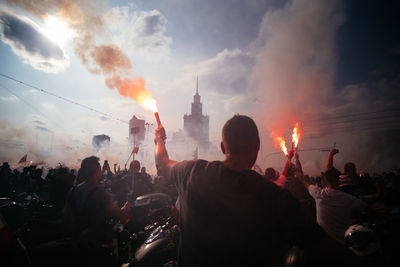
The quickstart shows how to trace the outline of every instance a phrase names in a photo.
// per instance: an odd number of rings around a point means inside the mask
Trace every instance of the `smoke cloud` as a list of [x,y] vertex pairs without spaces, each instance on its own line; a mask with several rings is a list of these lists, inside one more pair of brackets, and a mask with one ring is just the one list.
[[23,59],[24,63],[28,64],[39,70],[51,73],[58,73],[66,70],[70,64],[68,56],[64,52],[61,47],[60,47],[41,32],[33,22],[26,18],[21,17],[0,8],[0,32],[2,41],[10,46],[14,53],[18,55]]
[[[273,166],[279,169],[283,168],[283,156],[273,155],[274,151],[280,151],[272,143],[273,138],[283,135],[287,143],[291,142],[290,134],[295,122],[299,122],[305,132],[299,147],[316,150],[302,153],[303,167],[306,172],[314,175],[325,169],[326,159],[329,150],[335,142],[340,151],[335,160],[335,166],[340,170],[345,162],[353,161],[360,171],[385,171],[398,167],[396,151],[400,146],[400,142],[395,138],[399,131],[389,125],[399,125],[394,122],[400,111],[393,111],[399,104],[398,90],[394,90],[399,81],[398,77],[371,84],[348,85],[343,88],[335,88],[336,68],[335,40],[339,27],[345,22],[340,1],[323,1],[293,0],[280,9],[267,11],[260,26],[259,33],[251,48],[255,56],[255,63],[249,82],[249,95],[236,98],[236,107],[246,103],[253,103],[252,113],[259,126],[264,146],[260,154],[260,164],[264,166]],[[388,112],[353,116],[349,115],[367,113],[377,109],[388,110]],[[376,141],[378,137],[385,135],[385,140]],[[260,101],[251,101],[255,98]]]
[[[102,74],[105,78],[106,85],[111,89],[117,88],[121,95],[132,98],[140,104],[143,96],[151,96],[151,94],[146,88],[144,79],[134,74],[131,63],[127,56],[122,52],[120,48],[112,44],[108,45],[95,43],[102,37],[107,38],[104,28],[102,16],[104,12],[102,3],[97,1],[83,0],[79,1],[65,0],[32,1],[16,0],[5,0],[9,5],[21,8],[42,19],[51,14],[56,14],[64,19],[76,32],[74,43],[75,43],[75,52],[89,71],[94,74]],[[155,29],[149,27],[147,32]]]
[[96,150],[98,152],[101,148],[109,146],[111,140],[109,136],[102,134],[103,135],[99,135],[93,136],[92,140],[92,144],[93,146]]
[[263,18],[258,36],[254,44],[254,48],[256,55],[256,63],[251,76],[251,87],[258,89],[260,93],[259,98],[264,106],[255,114],[259,114],[261,110],[263,115],[261,120],[266,128],[271,131],[273,136],[280,135],[287,129],[292,126],[294,122],[311,114],[315,115],[328,103],[332,96],[335,64],[334,53],[334,43],[335,33],[341,22],[341,16],[337,12],[337,4],[333,1],[313,1],[295,0],[290,2],[282,9],[267,12]]

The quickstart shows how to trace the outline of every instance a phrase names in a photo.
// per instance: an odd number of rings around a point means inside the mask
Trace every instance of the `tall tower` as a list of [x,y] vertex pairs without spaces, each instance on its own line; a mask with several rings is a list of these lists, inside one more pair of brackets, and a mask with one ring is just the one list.
[[202,104],[200,101],[201,98],[199,94],[198,87],[198,78],[197,76],[196,85],[196,92],[193,98],[193,101],[191,105],[191,114],[187,115],[186,113],[184,116],[184,130],[186,134],[195,140],[200,147],[204,148],[208,148],[209,144],[209,116],[202,115]]
[[197,76],[196,83],[196,93],[193,98],[193,101],[191,105],[191,114],[197,116],[202,116],[202,103],[200,102],[200,98],[201,98],[198,92],[198,78]]

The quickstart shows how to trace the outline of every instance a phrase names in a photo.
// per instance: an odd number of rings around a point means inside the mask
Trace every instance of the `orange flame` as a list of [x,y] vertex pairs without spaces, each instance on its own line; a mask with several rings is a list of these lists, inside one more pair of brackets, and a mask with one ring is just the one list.
[[157,108],[156,100],[152,98],[145,98],[142,103],[138,103],[141,104],[146,110],[150,110],[154,113],[157,112],[158,109]]
[[288,153],[285,141],[282,137],[278,136],[280,137],[276,137],[276,143],[277,141],[283,153],[284,153],[287,157]]
[[294,148],[297,148],[298,146],[299,141],[301,136],[300,133],[300,128],[299,123],[296,123],[294,129],[293,127],[292,142],[294,144]]

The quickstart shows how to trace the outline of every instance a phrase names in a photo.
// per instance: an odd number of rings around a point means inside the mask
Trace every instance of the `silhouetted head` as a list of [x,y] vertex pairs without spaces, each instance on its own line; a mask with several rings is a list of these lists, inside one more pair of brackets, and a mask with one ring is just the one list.
[[350,162],[349,162],[345,164],[344,167],[344,173],[348,175],[356,174],[356,167],[354,163]]
[[340,180],[340,172],[334,168],[333,168],[330,170],[326,171],[323,175],[323,180],[325,185],[330,187],[332,188],[336,188],[339,186]]
[[84,159],[81,163],[81,167],[79,171],[79,175],[77,176],[81,177],[86,180],[90,180],[97,181],[97,180],[101,175],[101,167],[99,162],[99,158],[95,156],[91,156]]
[[276,180],[277,176],[276,178],[276,171],[272,168],[267,168],[265,171],[265,177],[271,180]]
[[140,162],[137,160],[133,160],[135,161],[132,161],[130,165],[129,170],[131,173],[134,172],[135,172],[135,173],[140,171]]
[[244,156],[248,158],[249,162],[252,161],[251,166],[253,165],[257,157],[258,152],[260,144],[260,141],[257,127],[254,121],[250,117],[241,115],[235,115],[226,122],[222,130],[222,140],[221,147],[222,151],[226,156],[235,157],[239,156],[243,157]]

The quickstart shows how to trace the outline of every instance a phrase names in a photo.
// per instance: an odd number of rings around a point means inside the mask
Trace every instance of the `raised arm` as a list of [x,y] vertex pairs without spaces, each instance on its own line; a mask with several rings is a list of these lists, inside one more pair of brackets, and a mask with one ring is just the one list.
[[295,155],[296,163],[296,177],[303,183],[306,188],[311,184],[307,178],[305,177],[303,172],[302,169],[301,163],[299,159],[299,155],[296,151]]
[[339,153],[339,150],[337,149],[332,149],[329,154],[328,156],[327,163],[327,171],[332,169],[333,167],[333,156],[338,153]]
[[297,152],[295,153],[296,167],[297,173],[303,175],[303,173],[301,163],[299,159],[299,154]]
[[294,154],[293,148],[289,153],[287,157],[287,160],[284,168],[280,176],[277,180],[274,181],[275,184],[281,187],[285,187],[284,186],[286,179],[287,172],[290,166],[292,157],[293,157],[293,152]]
[[290,151],[287,157],[288,158],[285,165],[284,170],[282,172],[281,176],[285,176],[286,178],[287,172],[291,163],[291,159],[292,159],[294,153],[293,149],[291,150]]
[[160,175],[166,178],[168,182],[170,182],[171,172],[172,167],[176,164],[176,161],[170,160],[168,154],[165,144],[166,137],[165,130],[163,126],[161,126],[156,129],[155,134],[155,146],[156,144],[155,153],[155,159],[156,167],[158,171],[159,175]]

